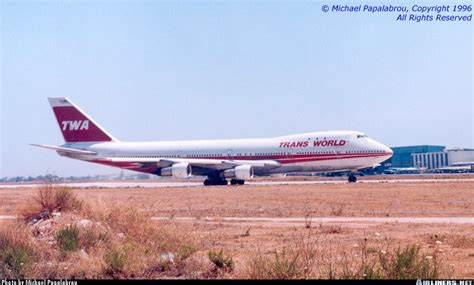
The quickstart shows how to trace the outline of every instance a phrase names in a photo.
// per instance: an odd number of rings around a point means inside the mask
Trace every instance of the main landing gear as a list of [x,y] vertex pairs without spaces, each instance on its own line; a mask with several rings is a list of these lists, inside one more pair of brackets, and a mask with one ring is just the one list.
[[246,180],[235,179],[231,179],[230,184],[233,185],[244,185],[245,181]]
[[204,185],[206,186],[221,185],[228,185],[228,181],[224,179],[207,179],[204,181]]
[[357,182],[357,177],[354,175],[356,174],[350,173],[348,177],[348,181],[349,183],[353,183]]
[[[206,186],[223,185],[228,185],[228,181],[225,179],[209,179],[209,178],[204,181],[204,185]],[[244,180],[236,179],[231,179],[230,182],[231,185],[244,185],[245,181]]]

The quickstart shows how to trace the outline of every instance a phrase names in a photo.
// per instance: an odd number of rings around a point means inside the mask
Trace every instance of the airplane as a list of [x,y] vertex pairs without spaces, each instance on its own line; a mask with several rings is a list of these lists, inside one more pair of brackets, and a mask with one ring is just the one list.
[[36,144],[32,145],[54,150],[60,155],[69,158],[161,176],[179,178],[187,178],[191,176],[207,176],[203,185],[227,185],[230,178],[230,185],[241,185],[255,176],[266,176],[290,173],[310,173],[340,171],[350,171],[348,182],[357,182],[355,172],[360,169],[371,167],[390,158],[393,152],[390,148],[370,138],[361,132],[351,131],[332,131],[314,132],[267,138],[206,140],[144,142],[123,142],[115,138],[66,97],[47,98],[48,99],[61,130],[65,143],[59,146]]

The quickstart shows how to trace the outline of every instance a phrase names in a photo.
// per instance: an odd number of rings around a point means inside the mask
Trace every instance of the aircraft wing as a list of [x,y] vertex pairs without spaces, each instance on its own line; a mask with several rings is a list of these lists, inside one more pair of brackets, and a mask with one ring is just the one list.
[[109,164],[130,165],[132,170],[133,169],[151,167],[156,167],[161,168],[170,166],[176,163],[188,163],[193,167],[197,167],[216,170],[224,170],[233,168],[240,165],[250,165],[256,168],[275,168],[281,165],[278,161],[270,160],[234,160],[212,159],[188,158],[101,158],[99,159],[94,159],[94,162],[104,163]]

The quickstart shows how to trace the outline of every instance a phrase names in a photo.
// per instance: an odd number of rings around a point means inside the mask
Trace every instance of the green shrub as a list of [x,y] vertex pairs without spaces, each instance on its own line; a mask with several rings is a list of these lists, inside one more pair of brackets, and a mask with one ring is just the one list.
[[78,250],[80,241],[79,234],[79,229],[75,226],[68,226],[68,227],[61,229],[56,236],[56,239],[59,247],[61,251],[66,252]]
[[184,243],[186,244],[181,245],[180,249],[179,250],[179,255],[182,260],[184,260],[188,258],[194,254],[197,250],[197,248],[192,244]]
[[80,246],[86,250],[96,245],[97,243],[106,241],[108,237],[106,232],[101,232],[101,231],[95,227],[86,227],[80,231]]
[[3,271],[8,274],[10,278],[24,278],[26,271],[33,262],[33,250],[30,248],[25,246],[17,247],[10,247],[5,248],[0,251],[0,267],[3,267]]
[[415,244],[402,249],[398,248],[392,255],[387,258],[380,254],[380,263],[386,272],[386,277],[392,279],[438,279],[438,261],[435,255],[428,258],[420,253],[420,246]]
[[117,274],[115,273],[120,273],[123,271],[126,261],[127,255],[125,250],[121,248],[116,248],[107,252],[104,257],[104,260],[106,264],[105,272],[110,275]]
[[228,271],[232,271],[234,268],[234,262],[232,258],[232,257],[224,255],[222,248],[219,252],[218,252],[211,250],[208,253],[209,260],[214,264],[216,268],[223,269]]
[[296,253],[288,254],[284,248],[280,253],[276,249],[272,258],[264,256],[260,253],[251,258],[249,262],[248,272],[251,279],[292,279],[303,278],[304,273],[300,264],[301,262],[299,255]]
[[386,277],[378,266],[374,263],[370,264],[368,264],[364,266],[363,271],[363,279],[373,279],[371,280],[378,279],[386,279]]
[[299,255],[295,254],[292,256],[288,255],[283,249],[280,254],[278,251],[275,251],[275,258],[273,264],[271,264],[271,278],[276,279],[291,279],[298,278],[302,276],[302,272],[300,270],[298,265],[298,261]]
[[28,236],[29,232],[21,225],[13,223],[4,225],[0,229],[0,279],[25,278],[26,273],[35,260],[35,252],[32,245],[29,242]]

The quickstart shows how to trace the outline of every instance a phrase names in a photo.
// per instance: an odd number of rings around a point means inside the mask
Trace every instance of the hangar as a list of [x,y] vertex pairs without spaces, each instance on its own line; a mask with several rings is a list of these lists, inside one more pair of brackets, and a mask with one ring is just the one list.
[[474,165],[474,149],[464,148],[456,148],[448,149],[444,146],[436,145],[416,145],[410,146],[392,147],[393,152],[393,156],[388,160],[383,163],[384,168],[392,167],[393,168],[406,168],[413,167],[430,169],[434,169],[451,166],[461,165]]

